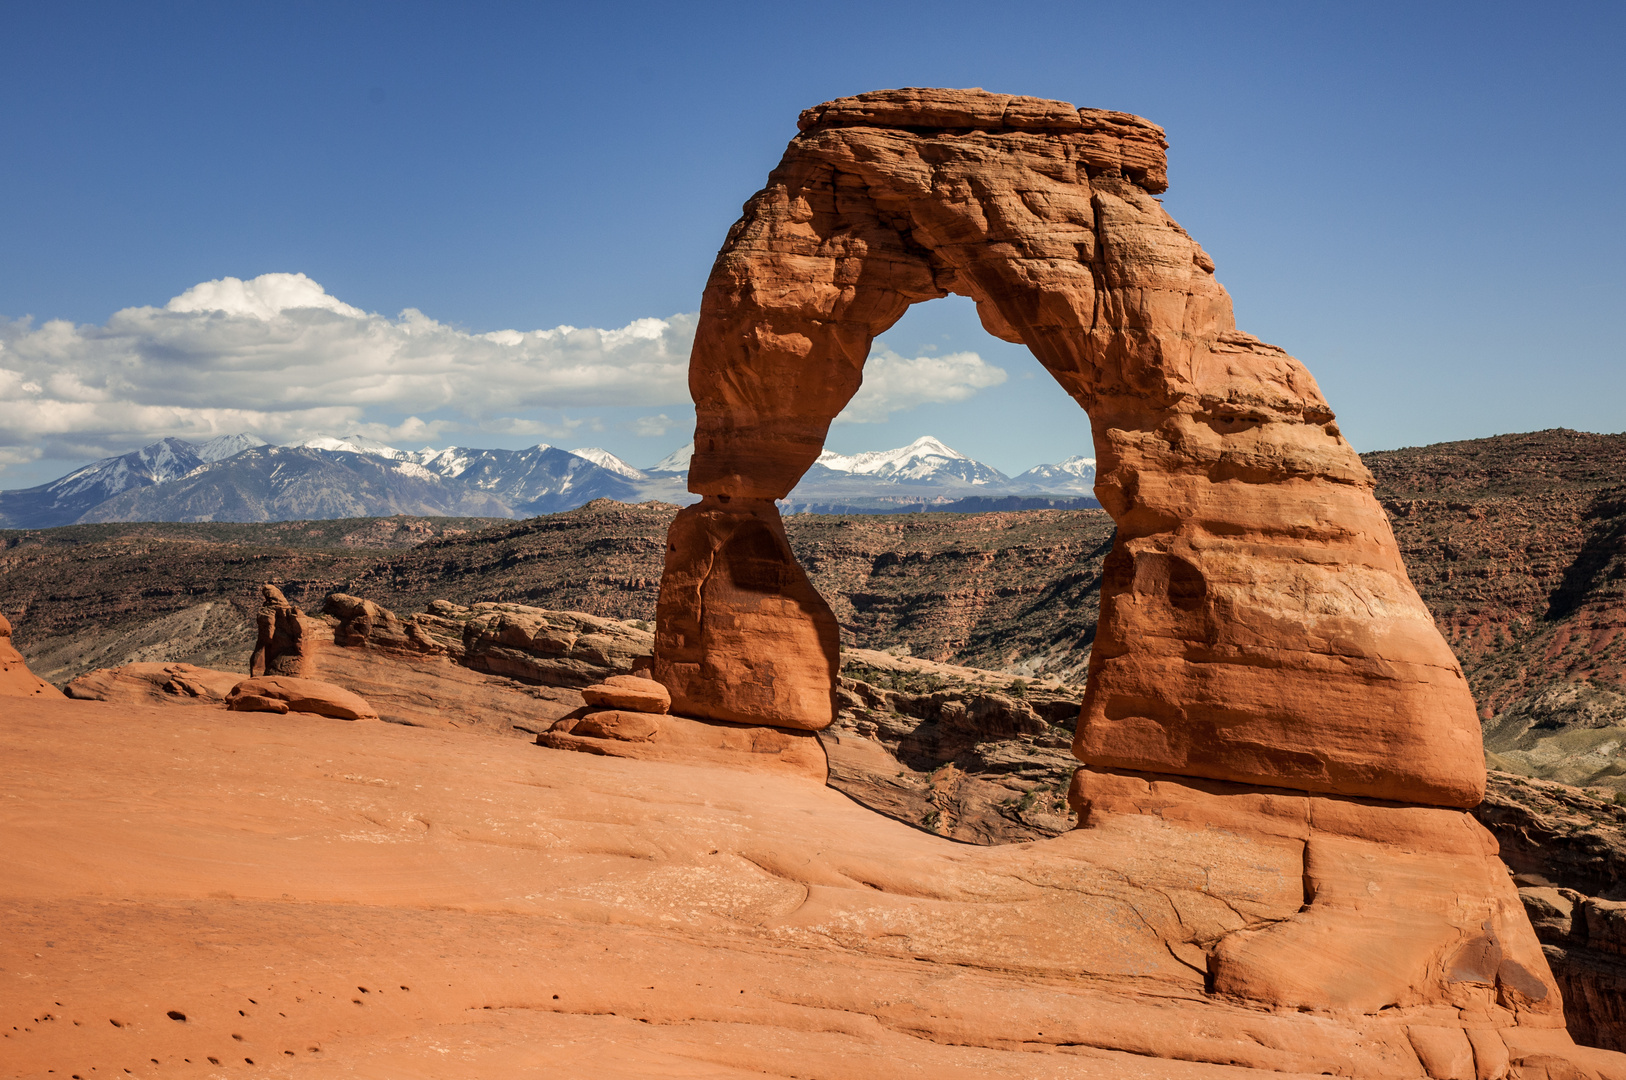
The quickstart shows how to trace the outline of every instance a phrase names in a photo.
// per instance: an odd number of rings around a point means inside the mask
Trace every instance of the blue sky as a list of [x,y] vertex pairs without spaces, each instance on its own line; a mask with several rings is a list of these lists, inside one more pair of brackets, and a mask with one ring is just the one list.
[[[725,231],[781,154],[801,108],[837,96],[898,85],[976,86],[1140,113],[1169,130],[1171,186],[1164,204],[1214,257],[1245,329],[1290,350],[1313,370],[1359,450],[1559,426],[1611,432],[1626,428],[1626,356],[1617,327],[1626,277],[1626,68],[1618,57],[1626,19],[1619,4],[439,4],[62,4],[0,9],[8,55],[0,80],[0,487],[22,487],[158,436],[247,427],[279,442],[321,426],[359,428],[413,445],[600,445],[645,466],[688,438],[680,375],[684,328]],[[955,402],[872,401],[871,422],[837,424],[829,444],[842,452],[901,445],[926,432],[1009,473],[1089,449],[1087,422],[1023,350],[988,338],[962,302],[918,306],[883,341],[896,360],[974,353]],[[199,322],[200,282],[304,273],[336,306],[371,318],[286,331],[273,349]],[[408,337],[407,308],[457,357],[448,372],[432,357],[355,359],[346,344]],[[602,385],[537,373],[567,341],[578,363],[615,369]],[[494,331],[545,331],[566,324],[584,333],[527,338],[507,360],[485,364]]]

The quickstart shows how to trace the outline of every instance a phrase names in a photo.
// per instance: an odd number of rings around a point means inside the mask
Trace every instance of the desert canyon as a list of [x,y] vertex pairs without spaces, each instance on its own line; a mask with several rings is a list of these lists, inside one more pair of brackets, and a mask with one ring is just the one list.
[[[435,600],[411,616],[339,590],[310,611],[265,585],[254,639],[231,671],[177,662],[134,663],[80,675],[62,693],[30,672],[0,621],[1,874],[0,1071],[17,1076],[655,1076],[1238,1077],[1256,1075],[1511,1080],[1626,1077],[1626,1056],[1571,1039],[1561,990],[1494,835],[1471,813],[1487,792],[1479,712],[1462,668],[1412,582],[1373,481],[1305,367],[1237,329],[1212,261],[1155,199],[1167,186],[1163,131],[1131,115],[983,91],[903,89],[832,101],[805,111],[783,159],[727,237],[704,293],[689,378],[699,417],[688,485],[702,500],[670,516],[654,624],[508,603]],[[1028,346],[1093,422],[1099,497],[1115,528],[1099,566],[1099,614],[1080,703],[1026,681],[844,648],[839,620],[797,558],[776,505],[820,455],[830,423],[857,390],[871,342],[913,304],[953,293],[971,297],[991,334]],[[1022,734],[1033,756],[1070,760],[1061,830],[1003,843],[967,843],[841,793],[841,775],[903,776],[898,744],[853,710],[899,711],[900,694],[876,683],[927,675],[984,682],[966,704],[917,695],[943,731]],[[874,682],[843,676],[856,659]]]

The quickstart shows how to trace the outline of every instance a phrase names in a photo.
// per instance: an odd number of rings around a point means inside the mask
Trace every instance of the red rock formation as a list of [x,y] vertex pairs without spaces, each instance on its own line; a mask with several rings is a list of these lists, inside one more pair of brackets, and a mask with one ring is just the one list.
[[[1151,196],[1165,189],[1162,130],[1135,117],[976,91],[904,90],[863,95],[809,109],[779,166],[730,232],[705,291],[690,369],[698,422],[689,485],[704,501],[679,513],[669,533],[653,673],[670,688],[677,713],[816,730],[830,722],[836,660],[835,622],[791,557],[774,505],[815,461],[831,422],[858,389],[870,344],[914,303],[953,293],[972,297],[989,332],[1027,346],[1090,415],[1099,466],[1097,494],[1118,527],[1102,576],[1100,619],[1073,753],[1084,761],[1070,792],[1084,846],[1124,843],[1158,861],[1227,835],[1241,848],[1204,855],[1156,936],[1210,998],[1333,1016],[1408,1015],[1392,1075],[1500,1077],[1566,1069],[1561,995],[1490,835],[1461,809],[1480,801],[1485,781],[1475,709],[1461,671],[1409,580],[1372,482],[1306,369],[1286,353],[1238,331],[1212,262]],[[621,721],[603,728],[603,744],[637,746],[659,738]],[[1216,904],[1215,882],[1234,871],[1254,890]],[[591,735],[574,727],[540,741]]]
[[1107,816],[1151,817],[1167,828],[1221,829],[1253,838],[1265,851],[1284,841],[1290,846],[1289,875],[1302,882],[1302,904],[1266,924],[1235,928],[1218,923],[1208,932],[1192,927],[1191,943],[1215,993],[1307,1010],[1375,1014],[1386,1008],[1448,1004],[1466,1019],[1490,1026],[1563,1027],[1562,1001],[1516,889],[1496,854],[1496,840],[1469,815],[1447,809],[1403,806],[1190,779],[1081,769],[1068,796],[1086,827]]
[[11,637],[12,627],[5,615],[0,615],[0,697],[34,697],[59,698],[63,696],[57,688],[38,678],[28,667],[23,657],[12,644]]
[[312,618],[290,602],[276,586],[267,584],[262,587],[262,606],[257,618],[258,629],[256,646],[250,662],[250,675],[275,675],[304,679],[311,673],[315,655],[322,641],[331,639],[331,634],[321,620]]
[[978,91],[900,90],[861,95],[810,109],[766,188],[751,199],[718,256],[703,298],[689,376],[698,419],[690,488],[705,497],[672,524],[659,608],[654,675],[671,688],[678,713],[815,730],[831,721],[837,642],[833,619],[791,557],[774,507],[820,453],[829,424],[858,390],[871,341],[914,303],[954,293],[971,297],[991,334],[1026,345],[1090,415],[1100,470],[1096,492],[1117,523],[1075,753],[1093,765],[1448,806],[1472,806],[1484,790],[1477,717],[1460,670],[1408,579],[1370,479],[1307,370],[1285,352],[1238,331],[1212,262],[1152,196],[1166,188],[1162,130],[1133,116]]
[[825,783],[828,778],[827,758],[818,737],[808,732],[696,719],[682,716],[590,707],[554,723],[550,730],[537,735],[537,744],[548,748],[653,762],[727,766],[731,768],[784,774]]

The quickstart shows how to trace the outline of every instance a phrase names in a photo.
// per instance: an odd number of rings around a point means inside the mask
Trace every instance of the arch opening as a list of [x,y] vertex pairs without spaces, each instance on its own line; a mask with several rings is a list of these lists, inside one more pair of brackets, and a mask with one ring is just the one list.
[[[828,431],[824,451],[847,456],[909,444],[928,435],[1013,479],[1033,466],[1094,453],[1087,414],[1066,393],[1054,388],[1054,380],[1026,347],[996,339],[984,331],[971,300],[952,295],[911,305],[893,327],[876,337],[864,366],[861,387]],[[822,474],[813,468],[790,497],[791,504],[814,502],[806,486]],[[1075,495],[1092,494],[1081,488]]]

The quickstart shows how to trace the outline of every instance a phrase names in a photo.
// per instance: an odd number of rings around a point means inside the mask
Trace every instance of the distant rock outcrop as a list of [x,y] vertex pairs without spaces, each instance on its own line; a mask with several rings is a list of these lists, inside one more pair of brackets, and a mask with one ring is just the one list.
[[62,697],[61,692],[32,673],[23,657],[14,646],[11,639],[12,625],[4,615],[0,615],[0,697]]
[[138,662],[118,667],[99,669],[76,678],[65,687],[65,694],[72,699],[111,702],[144,702],[169,699],[207,703],[223,703],[234,687],[243,681],[243,674],[215,670],[184,663],[162,663]]

